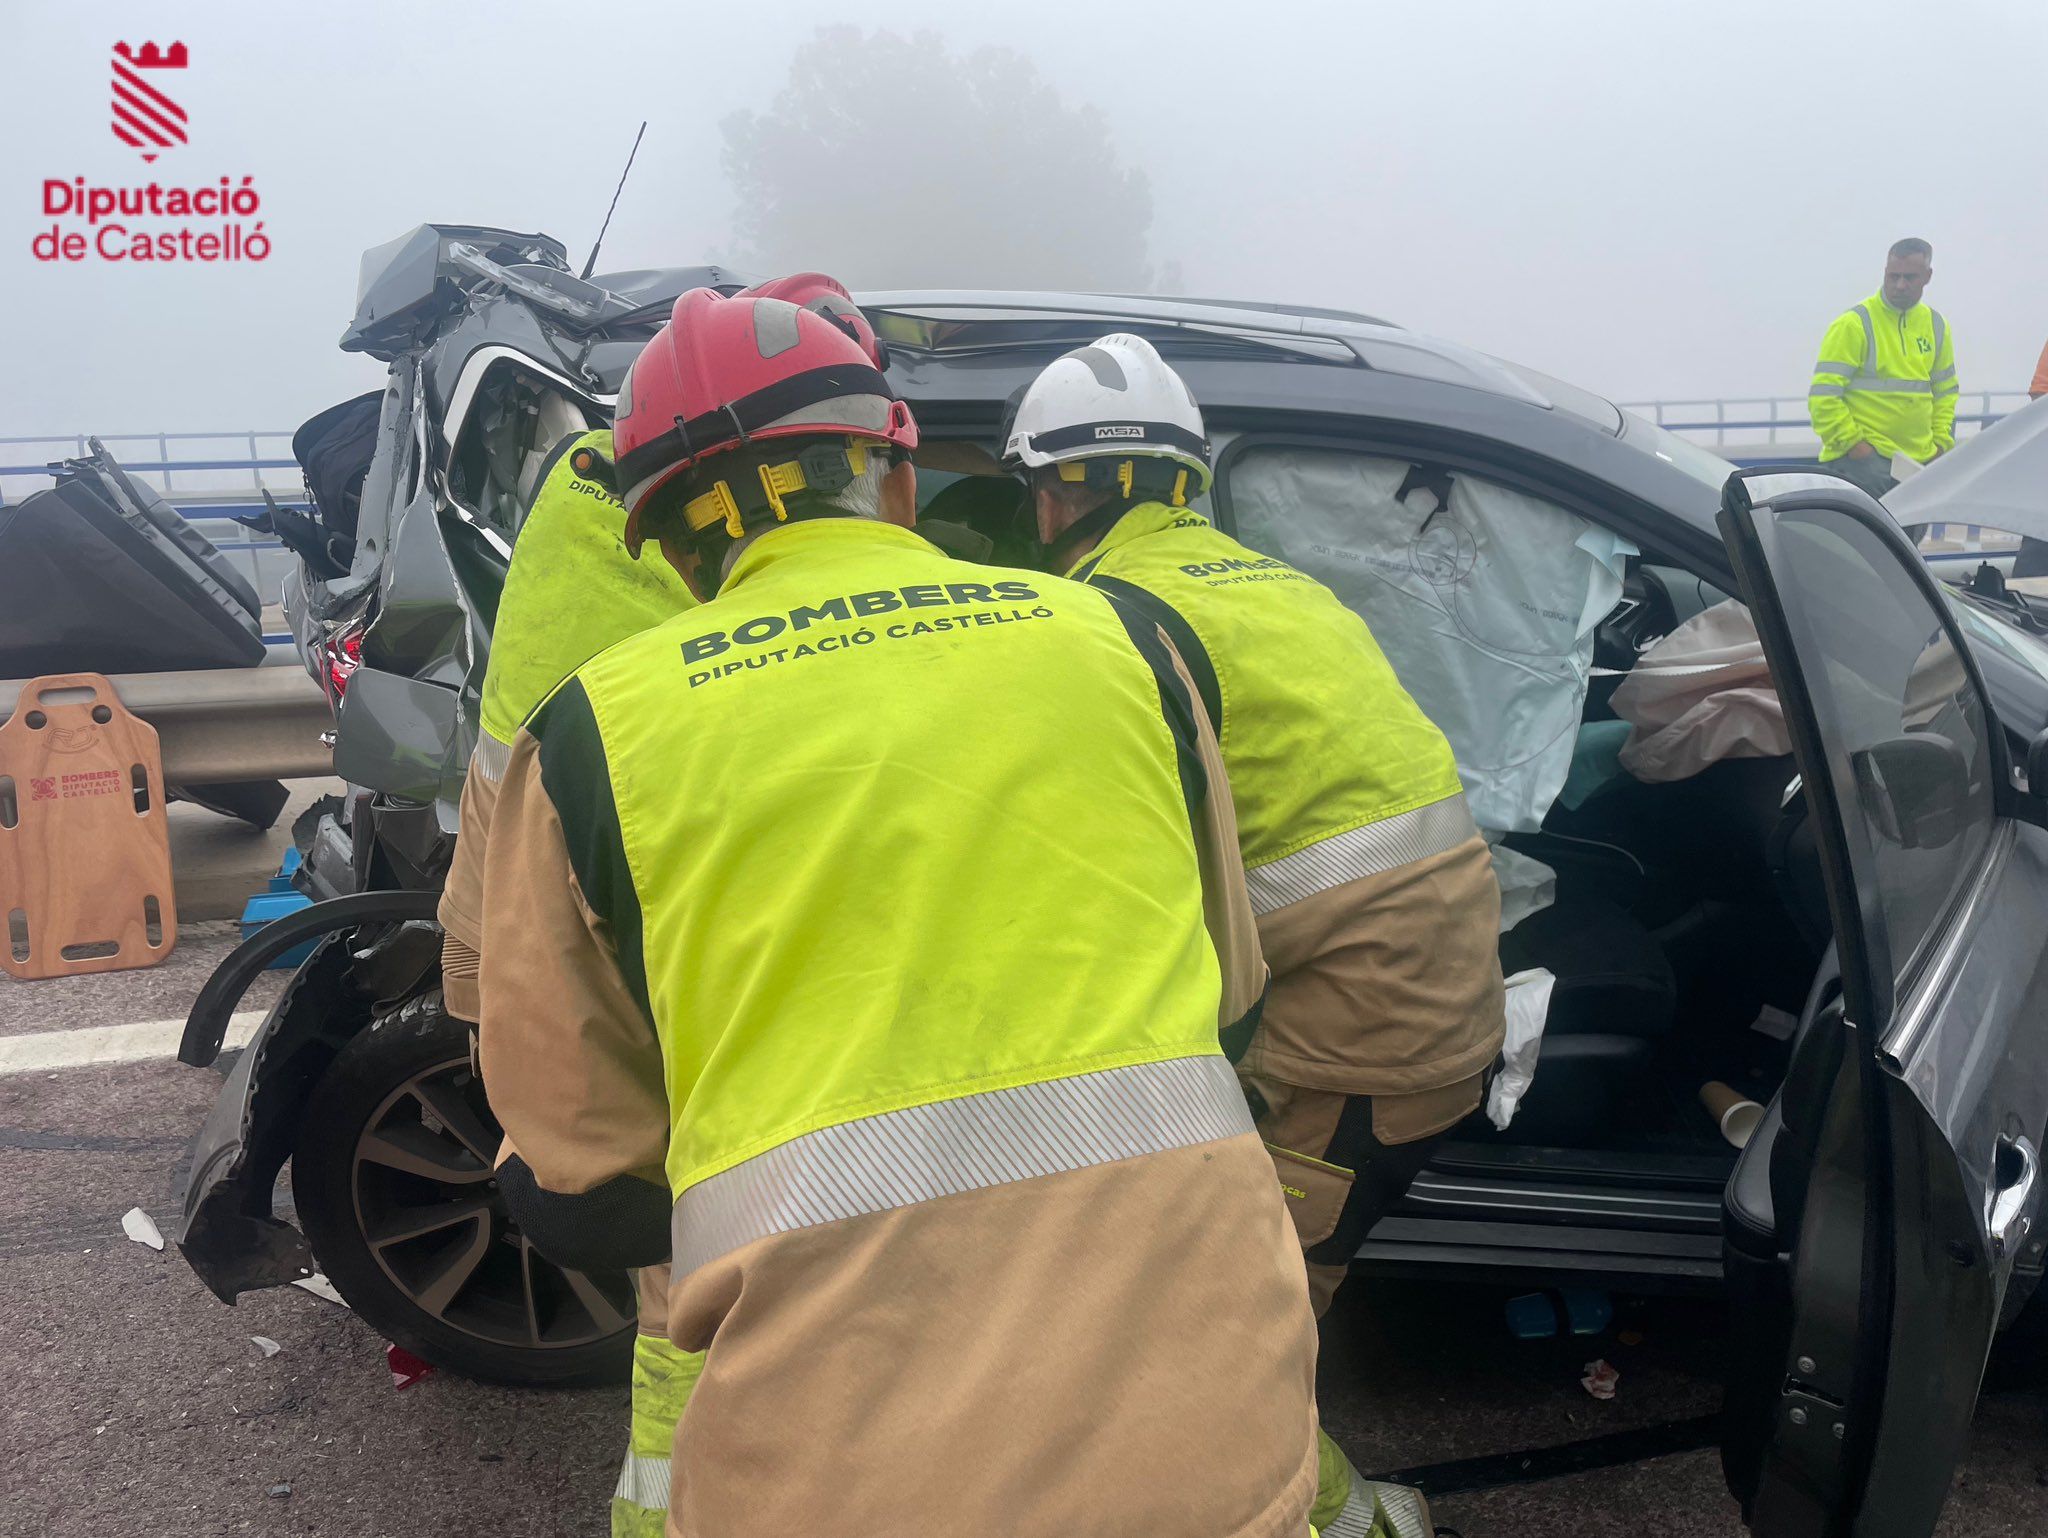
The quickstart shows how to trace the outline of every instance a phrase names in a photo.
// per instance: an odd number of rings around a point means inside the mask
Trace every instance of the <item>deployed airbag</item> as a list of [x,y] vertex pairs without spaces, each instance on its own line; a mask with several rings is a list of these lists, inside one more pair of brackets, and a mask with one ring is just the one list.
[[1566,781],[1585,704],[1596,626],[1618,601],[1631,544],[1594,523],[1543,499],[1462,473],[1339,451],[1277,447],[1249,450],[1235,465],[1229,483],[1231,504],[1244,540],[1319,578],[1366,620],[1402,682],[1452,745],[1475,819],[1491,835],[1536,830]]
[[1790,734],[1753,619],[1745,606],[1732,599],[1703,610],[1646,650],[1612,697],[1612,709],[1631,729],[1619,761],[1638,780],[1655,783],[1685,779],[1724,759],[1778,757],[1791,752]]

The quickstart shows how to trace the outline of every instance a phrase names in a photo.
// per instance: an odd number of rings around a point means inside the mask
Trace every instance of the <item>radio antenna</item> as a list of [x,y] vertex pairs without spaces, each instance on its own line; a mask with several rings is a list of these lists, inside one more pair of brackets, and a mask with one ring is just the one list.
[[647,125],[643,120],[636,135],[625,166],[620,178],[598,236],[583,267],[580,278],[587,281],[593,270],[599,251],[631,167]]

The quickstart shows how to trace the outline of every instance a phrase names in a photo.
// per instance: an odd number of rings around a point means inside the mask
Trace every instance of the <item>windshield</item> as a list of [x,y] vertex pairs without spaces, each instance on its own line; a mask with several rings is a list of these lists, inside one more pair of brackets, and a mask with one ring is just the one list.
[[1651,452],[1699,482],[1710,487],[1718,494],[1737,467],[1710,449],[1686,439],[1630,411],[1622,410],[1622,438],[1624,442]]
[[1998,609],[1985,607],[1964,593],[1950,589],[1945,595],[1960,627],[1973,645],[1997,651],[2048,683],[2048,644],[2022,631],[2010,620],[1999,616]]

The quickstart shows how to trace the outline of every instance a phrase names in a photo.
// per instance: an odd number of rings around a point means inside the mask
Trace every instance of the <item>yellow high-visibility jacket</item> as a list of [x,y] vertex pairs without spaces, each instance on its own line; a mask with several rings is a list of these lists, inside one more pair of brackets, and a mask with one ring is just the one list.
[[1952,337],[1942,314],[1922,302],[1902,313],[1875,294],[1837,316],[1822,340],[1809,391],[1810,420],[1822,442],[1821,461],[1839,459],[1863,441],[1888,458],[1902,452],[1923,463],[1954,446],[1953,426],[1959,390]]
[[682,1538],[758,1533],[999,1533],[1011,1538],[1170,1532],[1190,1538],[1295,1538],[1317,1487],[1311,1316],[1297,1242],[1218,1032],[1253,1009],[1263,981],[1221,754],[1184,672],[1158,631],[1079,583],[950,560],[906,528],[842,517],[773,528],[741,552],[716,599],[618,644],[581,668],[513,736],[484,881],[481,1062],[508,1143],[499,1183],[527,1238],[579,1270],[672,1257],[669,1338],[708,1354],[675,1443],[668,1531]]

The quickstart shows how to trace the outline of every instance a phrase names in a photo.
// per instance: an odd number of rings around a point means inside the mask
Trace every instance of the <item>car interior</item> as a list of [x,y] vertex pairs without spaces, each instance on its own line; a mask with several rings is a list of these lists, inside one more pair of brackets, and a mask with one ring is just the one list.
[[[1580,627],[1576,591],[1556,596],[1577,665],[1554,668],[1543,679],[1543,710],[1569,712],[1568,781],[1573,789],[1499,842],[1554,872],[1554,894],[1500,937],[1504,974],[1540,967],[1554,975],[1536,1078],[1504,1131],[1479,1112],[1452,1133],[1439,1161],[1458,1168],[1556,1167],[1536,1150],[1573,1150],[1575,1171],[1657,1178],[1683,1163],[1697,1187],[1712,1189],[1733,1171],[1739,1156],[1699,1097],[1702,1085],[1716,1081],[1767,1107],[1787,1075],[1799,1022],[1832,996],[1819,986],[1831,936],[1817,857],[1790,755],[1725,758],[1684,779],[1646,784],[1620,768],[1615,755],[1629,729],[1611,706],[1616,689],[1644,653],[1686,620],[1729,597],[1691,574],[1626,551],[1612,561],[1619,575],[1596,623]],[[950,525],[973,533],[972,557],[1030,566],[1037,556],[1021,491],[977,445],[931,439],[919,452],[921,523],[943,546],[965,553]],[[1241,481],[1231,495],[1237,536],[1312,573],[1364,615],[1393,657],[1386,613],[1317,539],[1253,517]],[[1397,494],[1427,483],[1445,508],[1456,472],[1437,466],[1381,461],[1382,484]],[[1560,521],[1583,519],[1511,499],[1494,537],[1526,514],[1531,543],[1571,537]],[[1457,617],[1478,633],[1481,661],[1511,671],[1527,661],[1493,620]],[[1414,561],[1441,578],[1473,560],[1469,548],[1416,544]],[[1430,678],[1409,675],[1395,659],[1412,694],[1454,739],[1455,704],[1429,698]],[[1584,582],[1584,565],[1554,567],[1557,580]],[[1767,1146],[1778,1130],[1775,1111],[1756,1142]],[[1766,1185],[1760,1222],[1771,1226]]]

